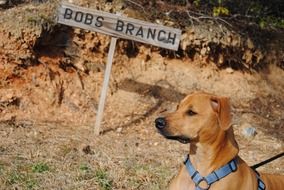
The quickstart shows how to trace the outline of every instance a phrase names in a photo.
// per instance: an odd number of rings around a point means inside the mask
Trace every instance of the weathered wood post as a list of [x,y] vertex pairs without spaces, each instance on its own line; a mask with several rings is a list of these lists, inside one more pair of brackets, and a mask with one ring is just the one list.
[[113,37],[111,39],[110,47],[109,49],[107,62],[104,79],[99,102],[97,115],[96,119],[94,132],[97,136],[100,132],[100,127],[103,116],[104,107],[107,94],[108,85],[111,73],[111,69],[113,60],[114,53],[117,40],[117,38]]

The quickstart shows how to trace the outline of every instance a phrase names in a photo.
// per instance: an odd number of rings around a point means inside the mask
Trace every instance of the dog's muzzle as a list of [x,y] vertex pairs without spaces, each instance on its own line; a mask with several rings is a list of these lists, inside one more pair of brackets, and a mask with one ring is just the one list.
[[162,135],[166,138],[172,140],[176,140],[184,144],[190,143],[190,138],[186,137],[181,135],[182,136],[174,136],[168,133],[166,129],[165,129],[167,125],[166,119],[164,117],[160,117],[155,120],[155,125],[161,135]]

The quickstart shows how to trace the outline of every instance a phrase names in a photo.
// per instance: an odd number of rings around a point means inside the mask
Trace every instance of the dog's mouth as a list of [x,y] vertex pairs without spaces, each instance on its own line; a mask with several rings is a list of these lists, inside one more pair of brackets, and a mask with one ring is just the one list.
[[190,138],[183,136],[163,136],[166,138],[170,140],[176,140],[184,144],[186,144],[190,143]]
[[184,144],[186,144],[190,143],[190,138],[186,137],[182,135],[173,136],[173,135],[164,134],[164,133],[160,131],[160,135],[161,134],[167,139],[172,140],[176,140]]
[[159,133],[166,138],[166,139],[179,141],[180,143],[187,144],[191,142],[191,139],[190,138],[183,135],[174,135],[170,134],[167,130],[158,130]]

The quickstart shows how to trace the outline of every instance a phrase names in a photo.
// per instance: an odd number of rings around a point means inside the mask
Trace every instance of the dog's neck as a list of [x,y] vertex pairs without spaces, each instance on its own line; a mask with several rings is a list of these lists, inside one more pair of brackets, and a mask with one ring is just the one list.
[[190,146],[190,158],[192,163],[195,168],[202,176],[206,176],[207,175],[213,171],[225,165],[226,164],[235,157],[237,156],[238,152],[238,146],[235,140],[232,127],[230,129],[226,131],[222,131],[216,135],[214,142],[201,142],[191,143]]

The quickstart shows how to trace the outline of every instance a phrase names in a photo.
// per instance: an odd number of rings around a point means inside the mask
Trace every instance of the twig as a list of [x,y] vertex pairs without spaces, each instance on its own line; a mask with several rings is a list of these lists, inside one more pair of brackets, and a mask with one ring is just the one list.
[[223,22],[229,26],[232,27],[232,25],[230,23],[223,19],[219,17],[217,17],[217,20],[219,20]]
[[190,15],[188,11],[186,12],[188,16],[189,17],[192,24],[193,26],[194,24],[192,20],[194,20],[199,23],[200,23],[200,20],[199,19],[195,17]]
[[232,25],[228,22],[220,17],[205,16],[200,16],[199,19],[210,19],[216,21],[220,20],[221,21],[228,25],[228,26],[232,27]]
[[83,91],[84,89],[84,84],[82,78],[81,74],[80,76],[80,71],[78,70],[76,70],[77,75],[80,82],[80,84]]
[[141,8],[146,15],[146,12],[143,6],[138,3],[135,2],[131,0],[126,0],[126,1],[135,5]]
[[[189,10],[188,9],[187,13],[189,17],[195,19],[197,22],[197,19],[199,23],[201,19],[210,19],[216,21],[220,20],[221,21],[231,27],[233,26],[228,22],[220,17],[214,17],[210,16],[197,12]],[[190,13],[195,14],[199,16],[200,17],[194,17],[189,14]]]
[[197,12],[189,10],[187,11],[190,13],[195,14],[200,16],[204,16],[206,15],[198,12]]
[[247,15],[235,14],[233,15],[227,19],[231,19],[229,20],[234,19],[240,17],[250,19],[248,18],[252,18],[255,19],[259,17],[255,16],[249,15],[245,14]]

